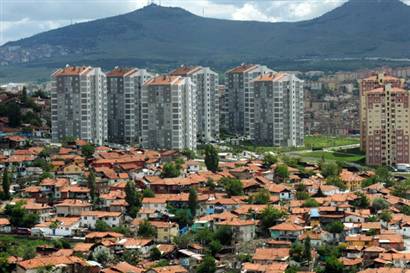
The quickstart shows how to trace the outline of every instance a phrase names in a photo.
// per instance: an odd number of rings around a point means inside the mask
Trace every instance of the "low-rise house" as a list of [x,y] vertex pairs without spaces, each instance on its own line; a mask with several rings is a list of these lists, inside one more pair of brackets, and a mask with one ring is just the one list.
[[156,238],[155,238],[157,242],[164,243],[168,243],[173,241],[173,239],[179,235],[179,228],[178,224],[173,222],[159,221],[150,221],[150,222],[155,228],[157,232]]
[[11,226],[10,221],[6,218],[0,218],[0,232],[3,233],[10,233],[11,231]]
[[37,273],[41,269],[46,267],[50,267],[55,270],[58,270],[58,272],[80,272],[85,271],[88,266],[85,260],[75,256],[59,256],[57,257],[51,256],[47,257],[40,257],[22,261],[17,263],[16,273]]
[[216,223],[216,227],[221,226],[227,227],[231,229],[233,233],[233,237],[235,241],[241,242],[245,242],[250,241],[254,239],[256,235],[256,226],[257,222],[254,220],[242,220],[238,218],[239,219],[232,219],[226,220],[222,222]]
[[120,212],[97,211],[83,211],[80,216],[81,216],[80,221],[80,226],[92,229],[95,229],[95,225],[97,220],[99,220],[103,221],[111,227],[117,227],[122,225],[123,223],[123,214]]
[[296,240],[299,236],[303,234],[304,230],[305,229],[301,226],[295,224],[289,223],[283,223],[276,225],[269,228],[271,235],[272,238],[278,240]]
[[75,236],[76,232],[80,226],[80,217],[58,217],[48,221],[38,224],[31,230],[32,234],[37,234],[45,236],[55,236],[70,237]]
[[90,211],[92,209],[92,205],[87,200],[69,199],[64,199],[63,201],[53,206],[56,208],[56,214],[59,216],[64,216],[62,217],[69,216],[80,216],[82,212]]
[[288,248],[257,248],[254,255],[253,255],[252,259],[255,263],[262,264],[271,264],[277,262],[284,262],[288,261],[290,254],[290,249]]

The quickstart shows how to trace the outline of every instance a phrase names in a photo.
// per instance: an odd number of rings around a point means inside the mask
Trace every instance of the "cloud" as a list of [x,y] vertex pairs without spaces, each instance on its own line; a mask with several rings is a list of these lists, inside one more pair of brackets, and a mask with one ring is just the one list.
[[265,14],[256,8],[253,4],[249,3],[245,3],[242,7],[236,10],[232,15],[232,19],[237,20],[245,20],[264,21],[277,22],[279,18],[272,17]]

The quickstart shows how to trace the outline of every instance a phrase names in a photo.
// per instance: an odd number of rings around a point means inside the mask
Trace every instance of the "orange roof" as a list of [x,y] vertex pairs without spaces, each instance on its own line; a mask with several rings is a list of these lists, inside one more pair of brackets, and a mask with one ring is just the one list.
[[123,214],[121,212],[117,212],[103,211],[83,211],[82,213],[81,211],[81,216],[94,216],[99,218],[104,217],[119,217]]
[[128,76],[132,74],[137,72],[138,70],[135,68],[117,68],[119,67],[115,68],[111,71],[106,74],[107,77],[121,77]]
[[271,227],[270,230],[281,231],[300,231],[304,230],[304,228],[298,225],[290,223],[282,223]]
[[74,264],[76,263],[81,264],[85,264],[84,260],[78,257],[74,256],[59,256],[57,257],[47,257],[35,258],[19,262],[18,265],[19,266],[27,270],[32,269],[41,268],[39,267],[53,266],[63,264]]
[[120,238],[124,237],[124,235],[120,233],[114,232],[91,232],[84,236],[88,239],[101,238],[110,238],[108,237],[115,238]]
[[256,67],[256,65],[252,64],[243,64],[241,65],[236,67],[232,69],[227,71],[227,73],[241,73],[245,72],[250,69],[254,67]]
[[63,201],[59,203],[54,205],[56,207],[91,207],[91,205],[87,200],[69,199],[64,199]]
[[257,248],[253,257],[254,260],[276,260],[279,258],[285,258],[289,257],[289,253],[290,249],[288,248]]
[[10,225],[10,223],[8,219],[6,218],[0,218],[0,226]]
[[262,74],[256,78],[255,79],[254,81],[279,81],[288,76],[288,74],[279,72],[280,73],[271,73],[273,72],[269,73]]
[[90,251],[92,247],[95,244],[91,243],[76,243],[73,248],[74,251],[77,252],[85,252]]
[[256,221],[252,219],[253,220],[244,220],[237,218],[239,219],[232,218],[219,223],[217,223],[217,225],[232,226],[243,226],[256,225],[257,222]]
[[68,76],[78,76],[83,73],[91,71],[92,68],[91,67],[81,66],[69,66],[61,69],[59,69],[53,73],[53,76],[57,77]]
[[152,85],[168,85],[177,84],[182,78],[179,76],[174,76],[164,75],[160,75],[162,76],[158,76],[151,79],[146,82],[145,85],[149,86]]
[[202,68],[198,66],[186,66],[184,65],[177,68],[168,74],[175,76],[186,76],[200,70]]

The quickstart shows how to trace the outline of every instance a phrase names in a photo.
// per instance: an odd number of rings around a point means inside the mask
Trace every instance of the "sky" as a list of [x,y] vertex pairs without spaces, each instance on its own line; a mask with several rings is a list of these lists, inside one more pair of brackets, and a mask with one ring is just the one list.
[[[195,14],[208,17],[238,20],[250,20],[276,22],[285,21],[299,21],[317,17],[343,4],[346,0],[221,0],[0,0],[0,44],[30,36],[48,30],[68,25],[72,23],[82,22],[129,12],[142,7],[152,2],[165,6],[181,7]],[[401,0],[409,5],[410,0]]]

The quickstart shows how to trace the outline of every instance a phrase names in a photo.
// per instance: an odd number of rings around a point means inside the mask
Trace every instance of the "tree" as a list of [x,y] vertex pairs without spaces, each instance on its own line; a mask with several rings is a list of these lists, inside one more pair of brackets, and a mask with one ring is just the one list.
[[299,200],[305,200],[310,198],[310,196],[308,192],[304,191],[297,191],[296,194],[296,199]]
[[209,189],[210,191],[214,191],[216,187],[214,180],[212,178],[208,178],[206,184],[206,185]]
[[264,153],[263,166],[266,168],[270,168],[273,164],[277,163],[278,160],[277,159],[272,153],[266,153],[265,155]]
[[410,199],[410,193],[409,195],[410,187],[410,179],[408,179],[402,182],[396,182],[394,186],[393,185],[392,194],[394,195],[403,198]]
[[180,176],[180,165],[172,162],[169,162],[164,164],[163,169],[160,176],[163,178],[175,178]]
[[182,152],[182,154],[188,158],[189,159],[194,159],[195,157],[195,152],[189,149],[184,149]]
[[373,201],[371,206],[374,212],[377,212],[381,210],[387,209],[389,206],[389,204],[385,199],[381,198],[375,198]]
[[274,172],[275,177],[279,177],[282,181],[286,180],[289,176],[288,166],[284,164],[279,164],[281,165],[277,165]]
[[269,228],[276,224],[277,221],[282,218],[285,214],[284,212],[272,207],[273,206],[268,206],[261,212],[260,219],[260,223],[265,232],[267,232]]
[[30,228],[32,227],[39,222],[39,218],[38,214],[30,213],[23,207],[24,203],[22,202],[17,202],[16,204],[12,205],[10,204],[6,205],[5,210],[5,214],[10,220],[11,225],[17,227],[23,227]]
[[208,247],[209,250],[211,255],[214,256],[219,252],[222,250],[222,245],[219,240],[215,240],[211,241],[211,242]]
[[252,195],[249,200],[251,204],[265,204],[269,203],[270,199],[270,194],[268,190],[266,189],[259,189],[258,192]]
[[160,259],[162,255],[160,250],[156,247],[155,247],[151,249],[150,252],[150,259],[154,261],[157,260],[159,260]]
[[190,210],[192,217],[195,218],[197,209],[198,207],[198,200],[197,193],[195,189],[196,188],[191,187],[189,193],[188,206]]
[[149,221],[145,220],[144,221],[140,223],[138,229],[138,233],[137,233],[139,236],[149,238],[156,237],[157,233],[157,232],[155,228]]
[[331,233],[335,236],[335,234],[339,234],[343,232],[344,230],[344,224],[342,222],[338,221],[335,221],[325,226],[325,230],[326,230]]
[[347,188],[346,184],[337,176],[328,176],[326,180],[326,181],[328,185],[332,185],[337,187],[342,190],[346,190]]
[[101,232],[106,232],[111,230],[111,228],[105,221],[98,219],[95,224],[95,230]]
[[332,256],[325,258],[325,263],[323,271],[323,273],[331,273],[329,272],[336,273],[344,273],[344,267],[341,261],[339,261],[336,257]]
[[291,245],[290,254],[293,260],[297,262],[302,262],[303,260],[303,245],[298,241],[297,241]]
[[324,177],[328,177],[332,176],[335,177],[339,175],[340,171],[340,167],[334,162],[323,162],[320,166],[321,172]]
[[10,177],[8,171],[8,169],[7,166],[4,170],[3,174],[2,183],[2,187],[3,191],[2,196],[4,200],[9,200],[10,198]]
[[310,208],[315,207],[319,207],[320,205],[315,199],[311,198],[308,198],[310,199],[305,200],[303,204],[303,207],[308,207]]
[[12,127],[19,127],[21,124],[22,119],[21,108],[15,101],[11,102],[7,105],[7,112],[6,114],[9,122],[9,126]]
[[92,158],[94,154],[95,150],[95,146],[90,144],[85,144],[87,145],[83,145],[81,148],[82,155],[86,157],[87,158]]
[[197,268],[196,273],[215,273],[216,271],[216,266],[215,259],[211,256],[206,256],[202,261]]
[[232,229],[226,226],[221,226],[216,230],[214,234],[214,238],[220,242],[222,244],[228,246],[232,244],[233,236],[233,234]]
[[364,209],[368,208],[370,204],[369,200],[365,194],[361,192],[359,192],[355,194],[359,197],[353,201],[352,204],[354,206],[358,208]]
[[21,97],[21,102],[25,105],[27,105],[28,100],[27,91],[26,87],[24,85],[23,87]]
[[220,180],[220,183],[223,185],[226,192],[229,196],[239,196],[243,194],[243,185],[241,181],[238,179],[225,177]]
[[143,194],[144,199],[146,197],[150,198],[155,197],[155,193],[149,188],[145,188],[147,189],[144,189]]
[[141,252],[137,249],[131,249],[127,250],[127,249],[123,252],[122,257],[122,259],[126,262],[130,264],[135,266],[136,265],[139,263],[141,255]]
[[383,210],[380,214],[380,219],[383,221],[389,223],[392,218],[392,214],[391,212],[387,210]]
[[304,243],[303,252],[302,256],[305,261],[310,261],[312,260],[311,249],[311,240],[309,236],[305,239]]
[[92,254],[92,259],[103,265],[107,265],[108,264],[112,261],[114,260],[114,256],[113,256],[108,248],[104,247],[100,248],[96,248]]
[[378,179],[380,181],[383,183],[389,183],[391,179],[392,181],[392,176],[388,168],[389,167],[383,166],[378,166],[375,171],[375,175]]
[[188,226],[192,225],[193,221],[193,217],[189,209],[177,209],[175,212],[175,220],[181,228],[182,227]]
[[97,196],[96,187],[96,179],[95,174],[93,170],[90,170],[89,177],[88,175],[87,181],[88,187],[90,191],[90,195],[92,200],[95,201]]
[[219,158],[218,153],[214,146],[210,145],[206,145],[205,150],[205,164],[208,170],[213,172],[217,172],[218,170],[219,162]]
[[140,193],[136,191],[136,187],[134,182],[132,181],[128,181],[126,185],[125,190],[126,195],[125,199],[128,204],[127,211],[130,216],[134,218],[135,218],[138,211],[141,206],[141,198]]
[[180,235],[174,238],[174,242],[177,246],[179,249],[183,249],[188,247],[193,241],[193,237],[192,234],[188,233],[182,235]]

